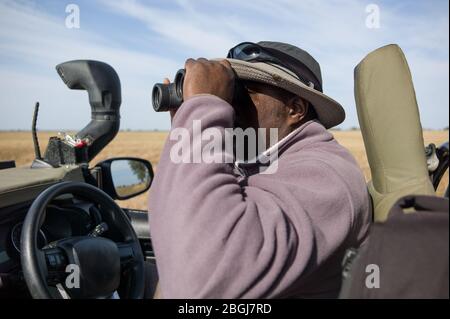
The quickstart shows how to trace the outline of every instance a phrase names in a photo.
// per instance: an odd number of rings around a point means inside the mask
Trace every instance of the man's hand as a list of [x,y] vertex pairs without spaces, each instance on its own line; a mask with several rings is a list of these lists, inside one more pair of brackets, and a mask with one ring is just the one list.
[[197,59],[199,60],[188,59],[185,64],[185,69],[186,71],[183,88],[183,97],[184,101],[195,95],[202,94],[211,94],[217,96],[231,104],[233,97],[235,76],[230,64],[227,60],[217,61],[209,61],[203,58]]

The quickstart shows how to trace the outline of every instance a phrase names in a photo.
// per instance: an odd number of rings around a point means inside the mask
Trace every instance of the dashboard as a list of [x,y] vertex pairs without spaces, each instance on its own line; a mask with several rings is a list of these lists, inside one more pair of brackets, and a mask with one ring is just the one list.
[[[22,225],[32,202],[28,202],[0,209],[0,298],[25,298],[30,297],[22,273],[20,255]],[[66,195],[55,200],[47,207],[45,219],[38,235],[38,248],[43,248],[55,241],[65,238],[76,236],[84,236],[92,233],[96,226],[104,222],[102,214],[97,205],[75,198],[71,195]],[[132,225],[140,241],[146,263],[150,272],[149,278],[157,278],[155,258],[148,227],[149,215],[143,211],[123,209],[130,219]],[[110,229],[101,235],[111,239],[118,239],[118,235],[114,229]],[[148,285],[148,296],[153,296],[153,290],[156,285],[156,281]]]
[[[88,235],[102,220],[101,215],[97,207],[90,203],[77,200],[70,196],[56,201],[47,207],[45,220],[40,229],[38,236],[38,248],[42,248],[56,241],[67,237]],[[18,288],[23,288],[23,284],[19,285],[17,283],[22,283],[20,260],[20,242],[22,227],[29,205],[23,205],[7,211],[2,211],[0,215],[0,296],[2,290],[11,286]]]

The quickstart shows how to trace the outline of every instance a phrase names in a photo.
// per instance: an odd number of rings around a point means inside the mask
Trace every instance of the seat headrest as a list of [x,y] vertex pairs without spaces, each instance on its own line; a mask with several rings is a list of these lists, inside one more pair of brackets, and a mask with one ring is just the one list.
[[404,195],[418,194],[429,195],[435,194],[434,189],[428,175],[424,147],[423,135],[412,77],[405,56],[398,45],[392,44],[380,48],[367,55],[356,67],[354,73],[354,89],[357,112],[373,180],[369,184],[369,190],[374,202],[374,208],[375,220],[380,221],[385,220],[390,209],[397,200]]

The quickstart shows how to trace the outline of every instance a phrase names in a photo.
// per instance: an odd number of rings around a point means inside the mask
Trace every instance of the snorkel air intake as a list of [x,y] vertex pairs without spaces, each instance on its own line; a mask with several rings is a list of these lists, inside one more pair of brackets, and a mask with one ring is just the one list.
[[88,60],[74,60],[57,65],[56,69],[61,78],[70,89],[87,91],[91,108],[91,120],[86,127],[85,127],[75,135],[76,140],[86,141],[87,155],[85,159],[88,162],[94,158],[116,135],[120,126],[121,86],[119,77],[113,68],[109,65],[103,62]]

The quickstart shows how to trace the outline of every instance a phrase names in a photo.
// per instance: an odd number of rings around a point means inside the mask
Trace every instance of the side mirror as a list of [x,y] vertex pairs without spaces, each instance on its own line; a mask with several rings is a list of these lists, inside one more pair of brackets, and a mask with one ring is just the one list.
[[123,157],[124,158],[114,158],[106,160],[96,165],[96,167],[100,167],[102,179],[101,184],[103,190],[114,199],[124,200],[138,195],[145,192],[149,189],[154,176],[152,166],[150,162],[144,159]]

